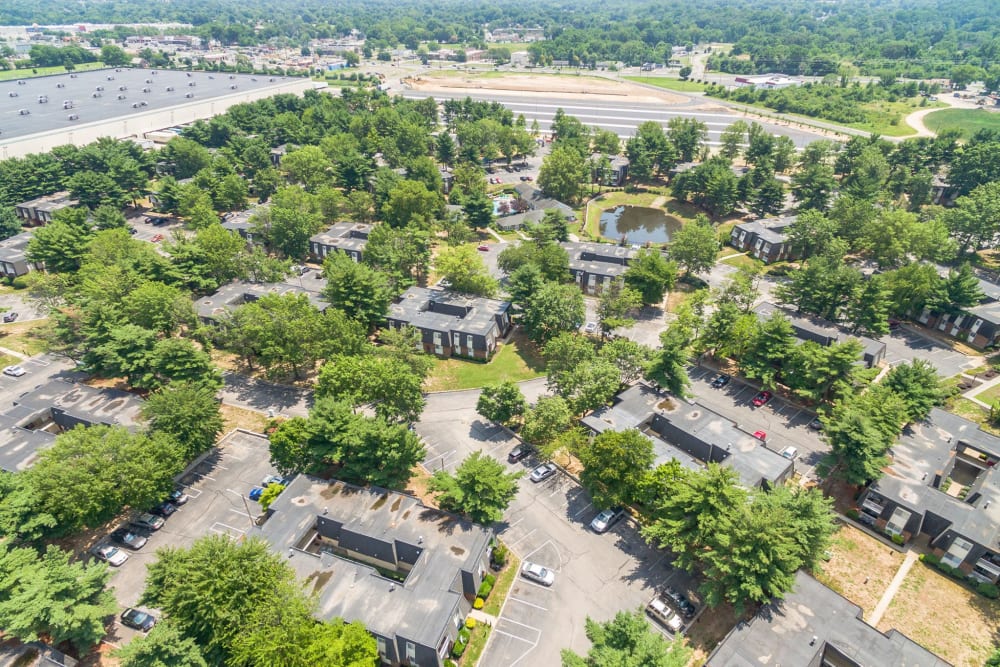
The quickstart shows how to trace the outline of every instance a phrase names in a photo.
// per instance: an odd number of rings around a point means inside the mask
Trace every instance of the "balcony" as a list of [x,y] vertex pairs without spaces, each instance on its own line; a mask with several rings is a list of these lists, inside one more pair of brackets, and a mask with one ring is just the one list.
[[880,517],[884,511],[884,506],[875,501],[870,498],[866,498],[862,504],[862,510],[867,513],[870,514],[876,518]]

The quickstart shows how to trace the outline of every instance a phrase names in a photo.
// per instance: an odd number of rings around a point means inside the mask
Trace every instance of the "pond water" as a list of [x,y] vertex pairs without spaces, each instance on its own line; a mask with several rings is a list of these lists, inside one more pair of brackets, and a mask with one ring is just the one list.
[[619,242],[624,235],[628,244],[661,243],[669,242],[671,234],[679,230],[682,224],[680,220],[658,209],[635,206],[620,206],[603,211],[600,218],[600,233],[603,237]]

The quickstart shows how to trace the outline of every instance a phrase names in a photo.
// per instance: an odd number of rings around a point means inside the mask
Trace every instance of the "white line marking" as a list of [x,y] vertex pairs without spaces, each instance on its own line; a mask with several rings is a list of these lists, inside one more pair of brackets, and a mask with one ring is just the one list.
[[229,512],[230,511],[239,515],[246,518],[252,519],[253,517],[246,512],[242,510],[238,510],[234,508],[229,508]]
[[542,632],[538,628],[513,620],[509,618],[502,618],[498,620],[508,623],[519,625],[540,634]]
[[548,611],[548,609],[539,605],[511,596],[510,595],[509,599],[516,602],[544,611]]
[[215,522],[212,527],[213,531],[215,526],[222,526],[227,529],[236,532],[240,534],[244,534],[247,532],[244,530],[242,530],[221,522]]
[[207,479],[213,481],[218,481],[213,477],[201,473],[195,472],[191,473],[203,479]]
[[586,506],[582,509],[573,515],[572,518],[575,519],[582,514],[587,511],[593,508],[593,504],[588,502]]
[[522,517],[507,526],[500,534],[504,534],[517,525],[522,521],[524,517]]
[[532,648],[537,645],[537,640],[534,641],[526,639],[522,637],[494,628],[494,632],[528,644],[532,644]]
[[535,529],[533,529],[521,537],[511,542],[508,542],[507,547],[513,547],[513,545],[520,542],[535,532]]

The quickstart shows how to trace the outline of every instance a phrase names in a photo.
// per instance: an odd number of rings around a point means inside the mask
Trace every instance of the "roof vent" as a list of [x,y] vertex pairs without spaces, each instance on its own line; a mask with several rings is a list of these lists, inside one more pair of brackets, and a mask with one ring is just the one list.
[[389,592],[393,592],[394,591],[396,587],[394,583],[390,583],[389,588]]
[[818,640],[818,638],[817,636],[813,635],[810,641],[810,646],[811,646],[815,645]]

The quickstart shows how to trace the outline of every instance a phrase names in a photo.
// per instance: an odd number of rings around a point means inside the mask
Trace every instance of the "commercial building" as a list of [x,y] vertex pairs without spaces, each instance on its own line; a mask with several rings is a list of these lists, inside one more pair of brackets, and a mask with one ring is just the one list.
[[132,394],[114,389],[98,388],[58,379],[49,381],[15,400],[12,406],[0,414],[0,469],[12,472],[24,470],[34,464],[40,450],[51,445],[57,435],[78,425],[118,425],[131,428],[136,426],[143,401]]
[[439,667],[448,655],[469,611],[488,567],[492,530],[456,516],[424,506],[412,496],[373,487],[365,488],[298,475],[270,507],[261,533],[277,553],[287,554],[287,562],[316,596],[319,618],[362,622],[375,638],[382,664]]
[[925,422],[909,425],[891,451],[892,461],[883,477],[869,485],[858,501],[859,520],[889,535],[900,535],[905,541],[922,534],[928,536],[931,550],[944,562],[980,582],[997,584],[1000,580],[1000,472],[996,469],[1000,458],[1000,439],[981,430],[977,424],[935,407]]
[[870,368],[877,365],[883,361],[886,351],[886,345],[880,341],[863,336],[852,334],[846,330],[824,319],[812,316],[797,313],[768,302],[763,302],[753,309],[761,321],[768,320],[774,313],[779,313],[788,319],[797,338],[802,341],[812,341],[822,346],[828,346],[854,339],[860,342],[862,346],[862,359],[866,366]]
[[765,665],[788,667],[951,667],[949,663],[920,646],[894,629],[883,633],[863,621],[861,608],[825,586],[801,570],[796,575],[794,588],[781,600],[765,605],[748,621],[737,624],[709,656],[705,667],[747,667]]
[[337,251],[343,252],[357,262],[361,261],[372,226],[371,224],[348,222],[338,222],[327,230],[310,237],[309,244],[310,254],[320,263],[330,252]]
[[740,428],[732,421],[700,404],[676,400],[664,402],[662,394],[647,386],[639,384],[628,388],[617,396],[611,406],[599,409],[582,419],[582,424],[596,434],[606,431],[637,429],[652,441],[655,458],[655,466],[675,459],[688,469],[701,469],[711,462],[733,469],[738,474],[741,484],[749,488],[769,488],[783,484],[790,478],[794,470],[792,461],[767,448],[764,442]]
[[473,297],[449,291],[411,286],[389,309],[387,325],[394,328],[413,326],[420,332],[424,351],[445,357],[457,355],[479,359],[489,359],[495,351],[497,342],[507,334],[511,327],[509,302],[481,297]]
[[0,139],[0,159],[44,152],[65,144],[84,145],[106,136],[116,138],[141,137],[148,132],[212,117],[222,113],[235,104],[254,101],[281,93],[301,94],[315,87],[311,80],[289,78],[134,68],[97,70],[0,82],[0,117],[5,118]]

